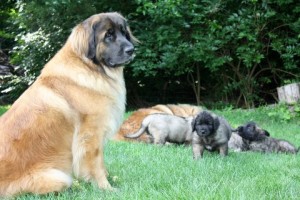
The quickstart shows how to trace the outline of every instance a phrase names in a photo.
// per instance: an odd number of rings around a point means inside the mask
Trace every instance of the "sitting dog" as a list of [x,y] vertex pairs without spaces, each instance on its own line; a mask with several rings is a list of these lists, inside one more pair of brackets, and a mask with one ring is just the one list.
[[145,132],[152,136],[154,144],[164,144],[167,142],[181,144],[187,144],[191,143],[192,139],[192,123],[193,117],[185,117],[187,118],[166,114],[151,114],[144,118],[138,131],[132,134],[123,135],[127,138],[137,138],[141,136]]
[[249,122],[242,126],[239,126],[236,130],[237,133],[233,133],[231,138],[229,142],[229,148],[231,148],[237,151],[253,151],[267,153],[290,153],[295,154],[299,151],[298,150],[294,145],[289,142],[285,140],[276,139],[271,137],[270,136],[269,132],[263,129],[259,128],[255,122]]
[[228,142],[230,138],[232,131],[231,127],[225,119],[213,113],[206,111],[204,111],[199,113],[193,122],[193,136],[192,143],[193,155],[194,159],[202,158],[203,156],[204,149],[211,151],[219,151],[220,155],[225,156],[228,154]]
[[132,60],[134,56],[134,44],[136,40],[132,34],[124,17],[117,13],[100,13],[92,16],[78,24],[73,30],[65,44],[45,66],[36,81],[29,87],[0,119],[0,198],[13,196],[22,193],[44,194],[52,192],[59,192],[71,186],[72,182],[72,176],[88,181],[96,182],[100,189],[113,189],[108,180],[108,175],[104,161],[104,145],[106,140],[114,135],[121,125],[123,115],[125,110],[126,92],[123,70],[125,64]]

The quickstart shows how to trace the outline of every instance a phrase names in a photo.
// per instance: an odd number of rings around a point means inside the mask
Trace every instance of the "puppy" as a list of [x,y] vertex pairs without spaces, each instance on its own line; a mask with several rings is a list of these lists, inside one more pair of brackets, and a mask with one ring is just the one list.
[[243,143],[246,147],[246,150],[259,152],[268,153],[290,153],[295,154],[297,153],[299,149],[297,149],[294,145],[289,142],[285,140],[277,139],[270,137],[268,136],[270,136],[269,132],[258,127],[255,122],[249,122],[244,125],[237,128],[237,134],[243,139]]
[[230,126],[227,121],[223,118],[211,112],[204,111],[199,113],[193,122],[193,136],[192,143],[193,155],[194,159],[202,158],[203,156],[204,149],[211,151],[219,151],[220,155],[227,156],[228,152],[228,141],[230,138],[232,130]]
[[164,144],[167,142],[181,144],[190,144],[192,140],[192,125],[193,117],[180,117],[172,115],[164,114],[151,114],[144,118],[138,131],[132,134],[125,135],[126,138],[137,138],[141,136],[145,132],[152,136],[154,144]]
[[138,128],[139,129],[142,122],[145,117],[151,114],[157,114],[157,113],[173,115],[181,117],[185,117],[196,116],[199,112],[203,110],[201,107],[185,104],[159,104],[152,107],[144,108],[139,109],[131,114],[123,123],[120,128],[118,133],[117,133],[113,139],[117,141],[143,142],[150,143],[151,141],[151,136],[147,134],[144,134],[139,137],[135,139],[130,139],[125,137],[126,134],[131,133],[137,132]]
[[259,138],[265,137],[266,136],[270,136],[269,132],[261,128],[254,122],[249,122],[242,126],[239,126],[236,130],[232,130],[233,132],[230,139],[228,143],[230,149],[232,149],[236,152],[247,151],[251,150],[249,149],[250,141],[256,140]]
[[258,141],[266,137],[268,137],[270,136],[269,132],[261,128],[254,122],[248,122],[243,126],[239,126],[237,129],[237,133],[243,138],[250,141]]

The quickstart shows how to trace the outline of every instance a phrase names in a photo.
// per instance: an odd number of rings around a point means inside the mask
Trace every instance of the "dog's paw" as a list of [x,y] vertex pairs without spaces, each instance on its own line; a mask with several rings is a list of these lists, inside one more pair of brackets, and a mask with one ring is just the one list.
[[98,187],[101,189],[106,190],[113,191],[114,189],[111,185],[107,179],[103,179],[102,181],[98,182]]

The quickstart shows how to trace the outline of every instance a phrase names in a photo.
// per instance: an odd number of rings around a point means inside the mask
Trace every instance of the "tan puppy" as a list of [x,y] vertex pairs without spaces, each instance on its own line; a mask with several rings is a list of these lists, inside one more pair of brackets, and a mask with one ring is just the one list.
[[62,48],[45,66],[41,74],[30,88],[22,94],[12,106],[0,119],[0,196],[8,196],[24,192],[42,194],[55,191],[60,191],[72,185],[72,172],[77,177],[88,181],[93,180],[97,182],[99,188],[112,189],[106,177],[107,172],[104,166],[103,149],[105,138],[113,136],[119,130],[125,108],[125,97],[126,93],[123,75],[123,65],[132,59],[134,49],[133,44],[134,38],[131,34],[125,19],[119,13],[104,13],[92,16],[75,27],[66,43]]
[[143,133],[147,132],[153,139],[153,144],[159,144],[163,145],[167,142],[181,144],[190,144],[192,140],[193,133],[192,132],[192,125],[193,117],[187,117],[185,118],[167,114],[151,114],[144,118],[138,131],[132,134],[125,135],[126,138],[136,138],[140,137]]
[[128,118],[122,125],[119,131],[115,136],[113,139],[119,141],[143,141],[141,142],[151,143],[151,137],[150,139],[148,134],[144,134],[137,138],[126,138],[125,136],[126,134],[135,132],[139,129],[141,124],[145,117],[146,117],[151,114],[160,113],[184,117],[194,116],[198,114],[202,109],[201,107],[185,104],[170,104],[162,105],[164,104],[159,104],[152,107],[146,108],[142,108],[132,113],[132,115],[128,117]]

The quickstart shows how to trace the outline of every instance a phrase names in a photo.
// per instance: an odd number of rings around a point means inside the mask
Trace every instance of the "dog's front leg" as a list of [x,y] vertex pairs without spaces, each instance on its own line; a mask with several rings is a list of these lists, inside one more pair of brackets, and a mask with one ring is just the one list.
[[193,154],[193,158],[196,160],[203,157],[204,147],[204,146],[199,143],[194,143],[192,144]]
[[110,184],[107,179],[108,173],[108,172],[105,167],[104,158],[104,143],[105,139],[103,137],[102,140],[100,142],[98,154],[99,154],[96,158],[98,163],[96,164],[95,173],[95,178],[98,184],[99,188],[104,189],[112,190],[113,189],[111,185]]
[[224,143],[226,144],[221,145],[219,149],[220,155],[223,156],[227,156],[228,154],[228,143]]
[[75,175],[86,180],[95,180],[101,189],[112,189],[112,188],[106,177],[107,173],[104,163],[104,141],[105,133],[102,133],[99,128],[99,124],[100,124],[99,120],[94,120],[96,119],[86,117],[82,123],[79,132],[74,137],[73,145],[72,149],[73,153],[73,163],[74,171]]

